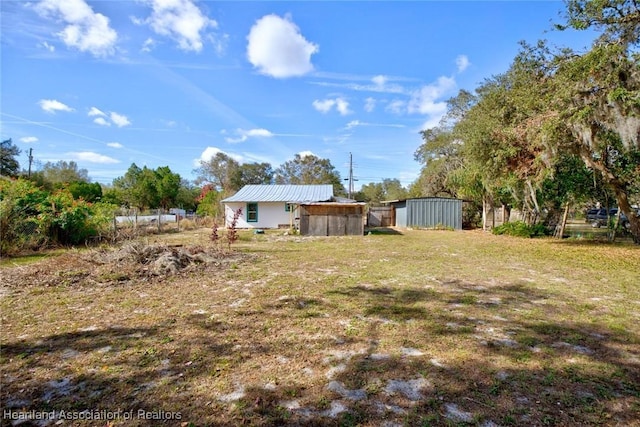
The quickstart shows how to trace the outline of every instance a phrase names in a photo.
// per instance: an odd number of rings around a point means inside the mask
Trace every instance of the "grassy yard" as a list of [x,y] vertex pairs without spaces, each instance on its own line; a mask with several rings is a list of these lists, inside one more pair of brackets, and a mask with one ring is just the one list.
[[[164,418],[166,425],[223,426],[338,425],[342,426],[499,425],[640,425],[640,248],[622,244],[594,244],[583,240],[517,239],[474,231],[407,231],[354,237],[312,238],[243,232],[232,253],[191,265],[172,274],[154,272],[137,247],[138,264],[107,249],[65,252],[26,263],[12,260],[2,263],[1,407],[16,414],[25,411],[121,411],[113,425],[158,425],[151,417]],[[182,249],[200,246],[211,256],[208,229],[147,238],[146,245],[161,243]],[[124,413],[134,414],[125,422]]]

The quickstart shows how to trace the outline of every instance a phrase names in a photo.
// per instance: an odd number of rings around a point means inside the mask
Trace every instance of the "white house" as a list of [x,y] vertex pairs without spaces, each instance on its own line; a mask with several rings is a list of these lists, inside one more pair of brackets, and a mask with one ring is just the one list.
[[306,203],[328,202],[333,200],[333,185],[247,185],[235,194],[223,200],[225,208],[225,226],[229,226],[233,219],[234,213],[241,209],[241,213],[236,224],[236,228],[286,228],[295,226],[300,217],[298,205]]

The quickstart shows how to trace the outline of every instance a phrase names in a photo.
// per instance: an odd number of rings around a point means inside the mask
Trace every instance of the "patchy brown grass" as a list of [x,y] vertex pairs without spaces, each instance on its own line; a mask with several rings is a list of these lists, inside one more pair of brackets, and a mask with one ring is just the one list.
[[[243,232],[234,253],[222,253],[209,247],[209,229],[149,238],[133,249],[73,251],[28,263],[4,263],[2,268],[1,407],[15,411],[133,411],[133,421],[115,420],[116,425],[153,425],[158,422],[136,417],[141,409],[166,417],[179,411],[181,419],[166,421],[167,425],[383,425],[639,425],[640,401],[640,249],[622,244],[596,245],[578,241],[526,240],[473,232],[417,231],[356,237],[312,238]],[[198,256],[202,262],[185,259],[170,270],[155,270],[155,261],[169,250]]]

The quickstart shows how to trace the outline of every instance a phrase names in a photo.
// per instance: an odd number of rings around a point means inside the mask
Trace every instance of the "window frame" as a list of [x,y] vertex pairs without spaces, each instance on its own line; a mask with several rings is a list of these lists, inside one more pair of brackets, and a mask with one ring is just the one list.
[[[258,221],[258,213],[259,209],[258,202],[247,202],[246,205],[246,219],[247,223],[257,223]],[[255,209],[250,209],[251,205],[255,205]],[[252,214],[255,214],[255,218],[253,220],[252,218]]]

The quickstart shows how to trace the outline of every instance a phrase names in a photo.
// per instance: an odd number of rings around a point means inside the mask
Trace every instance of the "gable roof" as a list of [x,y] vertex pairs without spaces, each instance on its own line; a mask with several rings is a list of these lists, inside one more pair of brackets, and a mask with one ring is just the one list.
[[333,199],[333,186],[329,184],[327,185],[247,185],[240,190],[234,195],[224,199],[222,202],[280,202],[303,203],[329,201]]

